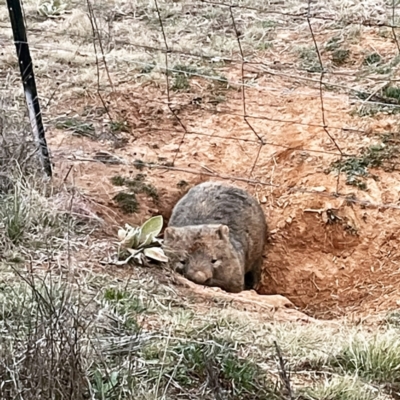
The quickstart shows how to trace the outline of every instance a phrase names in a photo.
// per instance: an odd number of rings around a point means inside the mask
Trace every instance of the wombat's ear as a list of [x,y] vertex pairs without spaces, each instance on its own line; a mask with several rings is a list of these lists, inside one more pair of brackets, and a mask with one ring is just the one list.
[[226,225],[220,225],[217,231],[218,234],[221,240],[225,239],[229,239],[229,227]]

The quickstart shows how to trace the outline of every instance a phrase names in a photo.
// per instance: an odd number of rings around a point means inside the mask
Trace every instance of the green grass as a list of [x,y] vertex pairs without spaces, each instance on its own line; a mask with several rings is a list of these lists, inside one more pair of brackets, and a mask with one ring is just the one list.
[[138,173],[134,179],[125,178],[118,175],[111,178],[111,182],[116,186],[123,186],[127,187],[127,190],[121,192],[114,196],[114,201],[116,201],[121,209],[126,213],[135,213],[140,210],[140,206],[136,194],[144,194],[150,197],[156,203],[159,199],[158,192],[156,188],[151,184],[144,182],[146,177],[143,173]]
[[[294,400],[387,400],[396,398],[399,365],[398,314],[391,312],[377,335],[375,326],[353,325],[342,319],[336,328],[320,323],[277,322],[269,311],[248,312],[239,302],[221,299],[216,295],[209,301],[174,284],[169,271],[156,268],[132,266],[121,268],[103,263],[116,251],[107,226],[105,232],[73,207],[74,202],[80,200],[77,189],[55,187],[34,176],[31,171],[38,171],[37,160],[29,165],[34,148],[27,119],[20,116],[25,105],[13,97],[19,79],[13,42],[7,38],[0,62],[0,68],[8,78],[2,80],[12,88],[1,101],[0,120],[0,167],[14,180],[9,191],[0,190],[0,398],[7,400],[60,399],[114,400],[119,399],[270,399],[289,400],[273,341],[281,348]],[[164,40],[154,3],[140,0],[133,5],[123,1],[94,4],[107,66],[101,58],[101,48],[94,52],[92,27],[87,17],[87,4],[75,2],[51,2],[56,6],[47,11],[35,0],[25,0],[24,6],[41,99],[46,123],[73,135],[95,138],[99,126],[117,134],[129,130],[125,120],[110,122],[105,109],[111,89],[106,74],[106,65],[117,94],[139,94],[146,105],[154,88],[165,93],[164,55]],[[240,80],[240,57],[237,40],[227,7],[160,0],[158,4],[168,45],[171,89],[178,92],[196,91],[195,100],[184,100],[200,107],[207,102],[216,106],[227,100],[232,81]],[[304,18],[292,19],[250,9],[267,6],[260,0],[244,0],[240,3],[251,7],[244,12],[232,7],[237,23],[247,70],[256,72],[260,86],[281,92],[298,87],[308,93],[305,81],[298,79],[303,71],[321,72],[321,67]],[[372,91],[368,74],[390,74],[398,63],[398,56],[387,62],[387,54],[369,53],[362,61],[348,44],[359,44],[368,28],[348,25],[347,20],[360,18],[360,4],[343,7],[343,1],[315,3],[319,13],[335,17],[335,21],[318,21],[317,41],[323,56],[349,69],[346,75],[325,74],[324,87],[333,88],[335,84],[357,88],[367,98]],[[356,157],[344,159],[332,167],[345,173],[349,183],[365,189],[371,168],[386,168],[387,161],[396,157],[398,148],[389,140],[366,148]],[[138,195],[143,194],[157,202],[159,194],[142,173],[149,160],[136,160],[137,175],[129,178],[118,175],[112,178],[112,183],[124,190],[118,199],[129,212],[138,211]],[[362,8],[364,16],[372,21],[391,23],[389,14],[381,15],[379,7]],[[287,78],[279,77],[278,88],[265,79],[265,69],[277,61],[283,62],[275,72]],[[393,85],[380,93],[393,102],[400,100],[399,89]],[[364,113],[369,116],[398,112],[392,107],[380,106]],[[7,9],[2,14],[1,37],[10,38]],[[262,69],[257,69],[259,50],[271,50]],[[290,2],[280,11],[298,13],[301,4]],[[298,65],[286,53],[296,40]],[[166,166],[170,165],[160,143],[156,144]],[[177,174],[177,187],[184,189],[188,184]],[[324,45],[319,41],[334,31],[335,35]],[[251,93],[246,92],[249,106],[255,104]],[[100,94],[104,97],[106,105],[98,108]],[[73,108],[81,106],[91,111],[85,114]],[[180,94],[171,93],[172,102],[179,100]],[[85,116],[57,118],[59,114]],[[63,14],[62,5],[68,3],[68,13]],[[195,58],[178,52],[199,54]],[[118,103],[110,113],[120,111]],[[222,56],[236,61],[221,61]],[[388,29],[384,37],[393,37]],[[101,71],[97,81],[97,64]],[[357,126],[365,121],[354,120]],[[47,29],[51,21],[51,36]]]
[[[20,238],[12,243],[6,230],[0,230],[1,243],[8,243],[14,253],[31,254],[29,260],[16,260],[9,257],[0,261],[2,280],[0,287],[0,378],[3,384],[0,388],[0,397],[6,399],[17,398],[22,387],[27,399],[66,397],[76,399],[91,396],[95,399],[145,398],[199,398],[212,400],[218,396],[225,399],[256,399],[286,400],[287,396],[285,384],[279,377],[280,366],[274,343],[278,342],[290,379],[291,389],[296,399],[370,400],[372,391],[368,385],[381,385],[386,394],[397,388],[400,347],[396,331],[389,327],[377,336],[362,328],[343,325],[340,329],[311,324],[306,325],[273,323],[271,316],[240,311],[235,303],[216,301],[205,306],[203,298],[183,295],[170,282],[167,271],[162,271],[168,281],[160,282],[158,269],[132,267],[130,279],[124,271],[122,280],[117,269],[105,269],[102,273],[79,267],[74,260],[83,253],[89,267],[103,257],[100,247],[87,247],[75,226],[80,226],[58,208],[61,203],[52,201],[57,192],[42,193],[16,181],[17,190],[10,195],[10,199],[29,193],[30,198],[24,198],[24,213],[9,208],[5,215],[19,215],[23,221]],[[36,251],[29,239],[43,240],[50,235],[54,239],[46,242],[32,270],[26,269]],[[145,181],[146,176],[140,173],[130,180],[117,176],[112,180],[118,185]],[[50,256],[54,253],[65,262],[60,269]],[[43,268],[41,257],[48,257],[51,267]],[[333,373],[337,378],[327,381],[324,377]],[[69,245],[58,245],[60,237]],[[310,375],[314,377],[313,383],[308,382]],[[373,391],[377,399],[381,392]]]
[[365,385],[359,379],[349,376],[333,376],[329,375],[325,380],[317,385],[313,388],[304,390],[300,399],[305,400],[372,400],[376,399],[377,391]]
[[382,56],[381,58],[380,54],[374,52],[369,54],[368,54],[364,57],[363,61],[363,65],[369,66],[382,64],[381,63],[382,61]]
[[378,144],[369,146],[368,148],[363,149],[360,156],[354,157],[347,157],[333,163],[331,167],[335,170],[346,174],[346,184],[357,187],[362,190],[366,190],[367,188],[366,178],[370,177],[371,175],[369,171],[370,168],[385,168],[385,170],[391,170],[391,166],[385,166],[385,163],[397,157],[399,153],[399,150],[397,146],[390,143],[385,143],[383,142]]
[[71,132],[76,135],[88,137],[93,138],[95,137],[95,130],[94,125],[90,122],[84,122],[77,118],[66,118],[56,122],[55,127],[58,129],[66,130]]
[[361,377],[370,382],[395,386],[397,391],[400,387],[400,342],[397,331],[389,331],[385,334],[377,334],[365,341],[362,336],[351,338],[349,342],[336,356],[332,361],[332,365],[348,373],[356,373]]

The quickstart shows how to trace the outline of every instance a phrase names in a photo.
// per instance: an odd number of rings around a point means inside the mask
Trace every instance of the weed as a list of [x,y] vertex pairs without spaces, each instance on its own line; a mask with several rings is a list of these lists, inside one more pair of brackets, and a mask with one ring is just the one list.
[[326,51],[331,51],[329,52],[336,50],[340,48],[340,37],[336,36],[334,36],[326,42],[325,46],[324,46]]
[[391,326],[393,327],[400,328],[400,311],[396,310],[397,311],[392,311],[388,313],[385,319],[386,323]]
[[150,63],[152,64],[147,65],[140,69],[140,73],[143,74],[150,74],[153,70],[155,68],[156,64],[155,62]]
[[383,93],[386,97],[394,99],[400,102],[400,88],[398,87],[388,86],[383,89]]
[[126,121],[111,121],[109,124],[109,125],[111,132],[116,133],[125,132],[129,132],[129,127]]
[[341,161],[337,161],[332,164],[332,167],[340,172],[344,172],[346,175],[346,184],[355,186],[362,190],[367,190],[367,185],[362,179],[370,176],[368,168],[373,168],[382,167],[385,161],[392,159],[399,153],[397,146],[390,146],[383,143],[379,143],[381,144],[373,145],[363,150],[361,155],[357,157],[349,157]]
[[400,379],[400,343],[397,332],[389,332],[384,335],[376,335],[368,340],[360,336],[352,338],[349,342],[331,361],[332,366],[339,367],[340,369],[349,373],[356,373],[363,378],[369,381],[381,384],[384,383],[392,387],[396,387],[396,390],[400,389],[399,385]]
[[314,47],[313,46],[311,47],[302,47],[298,49],[298,55],[302,62],[301,64],[303,68],[310,72],[320,72],[322,71],[322,67],[319,61],[319,59],[316,51]]
[[137,194],[143,193],[149,196],[154,200],[158,200],[158,191],[153,185],[144,183],[145,175],[143,174],[137,174],[135,178],[133,179],[124,178],[120,176],[115,176],[111,178],[111,182],[116,186],[127,186],[132,191]]
[[136,159],[134,162],[134,167],[139,170],[143,170],[145,167],[145,162],[139,159]]
[[263,28],[265,29],[272,28],[276,27],[277,23],[276,21],[272,20],[265,20],[261,22],[262,29]]
[[259,50],[263,51],[271,49],[275,46],[274,45],[272,41],[264,41],[260,43],[259,42],[258,46],[257,46]]
[[138,194],[144,194],[150,197],[155,201],[158,201],[159,198],[157,189],[152,185],[144,182],[145,176],[144,174],[137,174],[134,179],[129,179],[118,175],[113,177],[110,179],[113,185],[118,186],[125,186],[129,189],[127,191],[121,192],[113,198],[126,213],[136,213],[139,209],[139,205],[136,196]]
[[175,91],[185,91],[190,88],[190,84],[189,80],[193,74],[199,73],[198,67],[187,65],[178,64],[173,67],[173,71],[174,79],[171,89]]
[[189,88],[190,90],[190,85],[188,77],[184,75],[178,74],[174,79],[173,85],[172,85],[171,89],[175,91],[187,91]]
[[350,51],[347,49],[337,49],[332,52],[332,61],[337,65],[341,65],[345,63],[349,57],[350,55]]
[[168,353],[158,352],[154,349],[146,352],[146,356],[165,361],[164,377],[166,381],[172,377],[181,386],[193,389],[203,387],[206,392],[214,393],[218,397],[229,399],[239,398],[243,399],[266,398],[273,400],[282,399],[278,389],[269,380],[261,369],[255,363],[239,357],[232,344],[225,342],[216,342],[211,340],[206,342],[182,342],[168,349]]
[[96,399],[113,399],[116,397],[112,394],[116,392],[116,388],[119,383],[119,371],[114,371],[104,377],[100,369],[96,369],[93,374],[92,381],[92,386]]
[[111,182],[114,186],[124,186],[125,182],[125,178],[122,177],[118,175],[110,178]]
[[124,314],[128,312],[133,312],[137,314],[147,311],[148,307],[144,305],[143,301],[134,294],[128,292],[120,289],[111,287],[106,289],[104,293],[104,297],[107,302],[114,307],[118,308],[119,314]]
[[135,213],[139,210],[139,205],[135,194],[133,193],[121,192],[119,193],[113,197],[113,200],[118,203],[119,206],[123,212],[128,214]]
[[374,52],[375,53],[371,53],[365,56],[363,60],[363,65],[368,66],[377,65],[381,63],[382,62],[382,58],[378,53]]
[[301,390],[302,395],[300,400],[322,400],[320,399],[329,400],[372,400],[376,399],[376,392],[362,384],[358,379],[350,376],[329,378],[318,384],[312,389]]
[[56,122],[55,127],[58,129],[67,130],[72,132],[77,135],[82,136],[93,138],[95,135],[95,129],[92,123],[83,122],[76,118],[68,118],[66,119],[60,120]]

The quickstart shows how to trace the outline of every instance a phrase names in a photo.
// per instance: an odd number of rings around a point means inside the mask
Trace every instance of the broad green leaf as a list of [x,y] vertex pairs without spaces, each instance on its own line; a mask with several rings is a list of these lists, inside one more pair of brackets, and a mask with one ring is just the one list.
[[164,253],[162,249],[158,247],[154,247],[150,248],[146,248],[143,252],[145,256],[161,262],[168,262],[168,258]]
[[162,229],[163,225],[163,218],[160,214],[160,216],[156,216],[151,218],[144,223],[141,227],[141,235],[138,243],[142,243],[147,239],[148,235],[152,234],[154,238],[155,237],[158,236]]

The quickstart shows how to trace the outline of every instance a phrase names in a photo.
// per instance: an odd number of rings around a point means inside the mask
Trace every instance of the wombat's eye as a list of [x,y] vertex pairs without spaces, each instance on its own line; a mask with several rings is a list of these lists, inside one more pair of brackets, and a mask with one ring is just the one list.
[[212,259],[211,262],[213,264],[214,264],[219,260],[215,259]]

